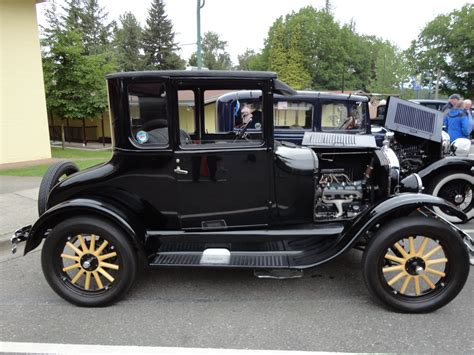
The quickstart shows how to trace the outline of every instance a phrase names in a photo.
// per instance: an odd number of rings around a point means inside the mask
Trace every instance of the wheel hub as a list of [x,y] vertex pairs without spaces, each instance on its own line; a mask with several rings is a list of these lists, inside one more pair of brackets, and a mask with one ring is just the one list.
[[421,274],[422,274],[426,267],[426,265],[423,259],[418,257],[413,257],[406,261],[405,268],[406,272],[410,275],[417,276]]
[[456,194],[458,195],[455,195],[454,200],[456,204],[460,204],[463,203],[464,199],[464,196],[460,194]]
[[95,255],[91,254],[84,254],[81,258],[80,263],[83,269],[87,271],[94,271],[98,268],[99,264],[99,261]]

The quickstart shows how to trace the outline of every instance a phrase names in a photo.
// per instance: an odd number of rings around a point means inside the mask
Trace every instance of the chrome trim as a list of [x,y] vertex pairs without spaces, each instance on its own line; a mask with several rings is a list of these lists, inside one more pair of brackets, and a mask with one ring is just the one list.
[[412,174],[416,177],[418,184],[419,188],[418,191],[420,194],[423,190],[424,189],[422,180],[420,176],[418,176],[420,175],[416,173]]

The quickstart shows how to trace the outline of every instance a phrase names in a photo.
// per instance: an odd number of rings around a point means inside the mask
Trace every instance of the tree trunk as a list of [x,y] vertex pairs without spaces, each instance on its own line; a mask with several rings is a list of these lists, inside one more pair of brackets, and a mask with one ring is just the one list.
[[66,126],[68,134],[68,143],[71,143],[71,133],[69,124],[69,120],[70,119],[66,118]]
[[61,138],[62,150],[66,149],[65,148],[65,140],[64,123],[62,119],[61,121]]
[[82,121],[83,125],[83,146],[85,147],[87,145],[86,134],[86,129],[85,120],[83,117]]
[[[52,110],[48,110],[48,116],[51,122],[51,127],[49,131],[50,139],[54,141],[55,139],[54,122],[53,115],[51,111]],[[52,135],[51,133],[52,131]]]

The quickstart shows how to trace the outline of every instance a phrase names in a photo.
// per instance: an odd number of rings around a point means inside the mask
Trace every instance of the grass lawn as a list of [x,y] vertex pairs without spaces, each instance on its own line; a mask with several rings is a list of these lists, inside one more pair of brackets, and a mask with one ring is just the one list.
[[[67,159],[74,161],[78,166],[82,170],[98,164],[100,164],[106,161],[111,157],[112,153],[110,150],[106,151],[90,151],[75,149],[68,149],[62,150],[61,148],[51,147],[52,158]],[[44,164],[40,165],[18,168],[0,170],[0,175],[17,176],[43,176],[50,164]]]
[[110,158],[112,153],[110,150],[100,151],[95,151],[75,149],[67,149],[63,150],[57,147],[51,147],[52,158],[71,159],[71,160],[78,159],[87,159],[85,158],[94,159],[106,159]]

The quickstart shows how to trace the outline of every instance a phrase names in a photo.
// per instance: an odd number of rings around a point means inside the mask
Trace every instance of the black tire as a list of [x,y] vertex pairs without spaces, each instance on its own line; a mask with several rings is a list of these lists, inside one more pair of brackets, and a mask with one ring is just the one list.
[[65,176],[69,176],[79,171],[78,166],[74,162],[70,161],[60,161],[50,166],[44,175],[41,182],[38,197],[38,212],[40,217],[46,210],[49,194],[52,188],[60,181],[61,177]]
[[[430,218],[417,216],[399,218],[381,228],[370,241],[363,256],[363,274],[366,285],[372,295],[388,307],[401,312],[418,313],[433,311],[444,306],[457,296],[462,289],[467,279],[469,271],[469,258],[467,250],[460,236],[444,223]],[[402,248],[408,256],[402,255],[396,244],[401,247],[400,241],[406,241],[408,245]],[[427,255],[434,251],[434,255]]]
[[[473,193],[474,177],[468,173],[460,171],[449,171],[435,177],[428,185],[426,192],[431,195],[443,198],[457,206],[468,216],[468,219],[474,217],[474,198]],[[462,221],[457,217],[450,215],[444,210],[438,207],[434,207],[435,212],[451,222],[458,223]],[[455,200],[459,195],[463,200]]]
[[[82,216],[68,219],[55,226],[46,238],[42,251],[41,259],[43,272],[48,283],[57,294],[66,300],[79,306],[95,307],[108,305],[120,299],[131,287],[136,277],[138,264],[136,251],[130,241],[124,233],[112,223],[93,217]],[[72,248],[68,242],[72,244],[77,249]]]

